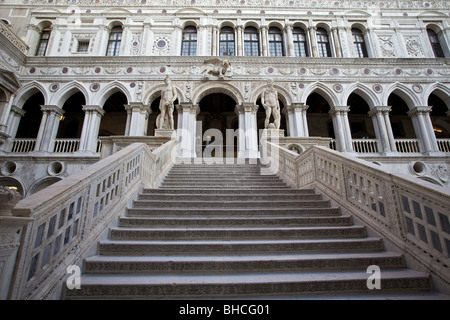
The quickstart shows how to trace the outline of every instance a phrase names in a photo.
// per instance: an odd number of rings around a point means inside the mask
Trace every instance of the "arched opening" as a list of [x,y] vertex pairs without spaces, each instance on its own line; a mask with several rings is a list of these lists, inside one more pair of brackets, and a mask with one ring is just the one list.
[[393,108],[389,114],[393,134],[395,139],[415,139],[416,137],[412,121],[408,115],[409,108],[406,102],[398,95],[394,93],[390,93],[388,100],[388,105]]
[[81,135],[82,128],[84,117],[84,112],[81,107],[86,104],[84,95],[80,92],[77,92],[67,99],[63,106],[64,114],[61,118],[60,124],[58,129],[57,138],[79,138]]
[[4,187],[8,189],[16,190],[18,192],[24,197],[25,192],[24,188],[20,182],[13,178],[9,177],[0,177],[0,186]]
[[433,107],[430,115],[436,137],[436,138],[441,139],[446,139],[450,138],[450,119],[447,115],[449,109],[445,102],[436,94],[432,93],[428,99],[428,105]]
[[307,121],[309,133],[309,136],[314,137],[328,137],[335,138],[334,128],[333,127],[332,120],[329,114],[330,106],[326,99],[318,93],[314,92],[308,96],[306,103],[309,106],[307,112]]
[[38,134],[42,116],[41,105],[44,105],[44,97],[40,91],[31,96],[24,104],[22,109],[27,113],[21,118],[18,129],[16,134],[16,138],[36,138]]
[[[157,118],[160,114],[161,112],[159,107],[161,99],[161,97],[156,97],[158,98],[154,99],[150,106],[151,110],[151,114],[149,115],[147,129],[147,135],[154,135],[155,131],[156,128],[157,130],[156,122]],[[173,114],[174,128],[177,129],[178,117],[178,113],[176,109],[176,107],[179,103],[178,99],[177,98],[174,102],[174,110]]]
[[[261,99],[259,98],[256,103],[258,106],[257,119],[257,123],[258,133],[259,133],[264,129],[266,116],[265,109],[262,104]],[[279,99],[280,113],[281,117],[280,124],[280,130],[285,130],[285,134],[287,134],[286,129],[287,131],[287,127],[286,124],[287,118],[284,116],[282,111],[285,107],[283,102]],[[270,123],[274,122],[273,114],[270,118]]]
[[100,127],[99,132],[99,136],[105,136],[124,135],[125,133],[127,117],[127,113],[124,106],[127,104],[127,100],[126,95],[119,91],[115,93],[108,98],[104,104],[103,108],[105,112],[104,116],[102,118]]
[[347,100],[347,104],[350,108],[348,115],[352,138],[357,139],[375,139],[375,131],[373,125],[372,120],[368,114],[370,108],[367,102],[359,95],[355,93],[352,93]]
[[[200,112],[197,116],[197,120],[202,126],[197,128],[196,141],[197,155],[200,150],[200,145],[204,156],[217,156],[216,152],[220,152],[224,155],[224,150],[217,146],[223,145],[222,146],[228,145],[230,149],[233,148],[236,155],[237,152],[237,138],[235,134],[239,126],[237,114],[235,112],[236,103],[234,99],[227,95],[222,93],[212,93],[205,96],[199,101]],[[210,150],[205,148],[211,144],[214,144],[214,148]]]

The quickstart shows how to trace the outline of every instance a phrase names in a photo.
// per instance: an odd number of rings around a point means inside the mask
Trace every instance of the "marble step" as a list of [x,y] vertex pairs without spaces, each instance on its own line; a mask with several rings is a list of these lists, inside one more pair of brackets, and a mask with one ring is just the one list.
[[273,227],[312,226],[348,226],[352,225],[352,220],[350,216],[322,217],[305,217],[283,216],[276,216],[262,217],[258,214],[253,216],[239,217],[216,217],[206,216],[166,217],[132,217],[128,216],[119,218],[119,226],[124,227],[147,228],[151,227],[155,228],[162,227],[174,227],[178,226],[187,227],[212,227],[225,226],[229,227],[236,226],[243,227],[250,226],[254,227],[269,226]]
[[330,207],[330,200],[315,200],[311,201],[307,200],[269,200],[259,201],[245,200],[241,201],[235,200],[207,200],[199,202],[194,199],[190,200],[186,200],[170,199],[170,201],[166,200],[137,200],[133,201],[133,208],[146,208],[150,209],[155,208],[198,208],[209,208],[213,209],[228,208],[237,208],[244,209],[248,208],[252,209],[272,207],[273,208],[309,208],[313,207],[318,208],[325,208]]
[[319,207],[301,208],[237,208],[198,208],[194,207],[190,208],[182,207],[173,207],[161,208],[146,208],[148,207],[138,208],[133,207],[127,209],[127,215],[137,217],[177,217],[193,216],[212,217],[227,217],[252,216],[259,215],[260,217],[271,216],[277,216],[292,215],[300,217],[335,216],[340,215],[340,209],[336,207],[317,208]]
[[140,193],[137,200],[163,200],[170,201],[174,200],[183,201],[188,201],[194,199],[201,202],[206,201],[248,201],[271,200],[277,201],[284,200],[306,200],[311,201],[318,200],[322,200],[322,194],[294,194],[296,193],[286,194],[281,193],[275,194],[268,193],[252,194],[240,194],[236,193],[232,194],[202,194],[198,193],[184,194],[169,193],[161,194]]
[[347,239],[317,239],[273,240],[195,240],[162,240],[158,241],[140,240],[104,240],[99,242],[98,251],[100,255],[117,255],[130,256],[153,255],[200,255],[210,254],[214,255],[267,254],[303,253],[350,252],[374,252],[383,250],[383,244],[381,239],[377,238],[365,237],[367,238]]
[[319,254],[302,254],[235,256],[147,256],[138,257],[116,256],[94,256],[87,258],[84,262],[84,271],[89,274],[104,274],[108,273],[115,274],[125,273],[154,274],[174,274],[201,273],[205,274],[222,273],[244,273],[302,271],[302,272],[340,270],[365,270],[368,266],[376,264],[381,270],[406,268],[404,258],[401,254],[388,252],[375,253]]
[[109,232],[109,239],[114,240],[191,240],[220,240],[225,239],[229,240],[272,239],[319,239],[332,238],[336,239],[341,238],[360,238],[366,236],[366,231],[364,227],[358,226],[332,227],[278,227],[274,228],[266,227],[243,227],[187,228],[180,227],[174,228],[127,228],[123,227],[115,228],[111,228]]
[[243,276],[239,274],[195,275],[94,275],[87,274],[82,277],[81,288],[76,290],[65,290],[65,298],[69,299],[98,297],[103,299],[124,298],[144,299],[167,298],[202,298],[206,299],[234,297],[251,298],[270,295],[284,295],[299,296],[318,295],[332,292],[336,295],[354,293],[379,295],[389,293],[403,293],[422,292],[431,290],[431,284],[429,275],[424,273],[405,269],[381,271],[381,289],[370,290],[367,286],[368,277],[366,270],[341,272],[299,273],[267,273],[247,274]]
[[201,194],[199,195],[208,194],[231,194],[248,195],[271,194],[273,195],[278,194],[302,195],[307,194],[315,194],[315,191],[312,189],[293,189],[285,187],[286,188],[269,188],[259,189],[253,188],[245,189],[241,189],[237,192],[234,188],[194,188],[188,187],[186,188],[168,188],[148,189],[144,189],[140,194]]

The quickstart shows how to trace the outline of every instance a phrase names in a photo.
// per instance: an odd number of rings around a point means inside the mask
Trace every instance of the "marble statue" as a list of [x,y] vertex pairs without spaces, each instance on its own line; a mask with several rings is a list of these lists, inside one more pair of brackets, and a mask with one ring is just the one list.
[[275,129],[280,129],[280,118],[281,120],[280,108],[278,98],[278,92],[274,89],[272,81],[269,81],[267,86],[265,90],[261,96],[261,101],[266,113],[266,117],[264,125],[265,129],[269,128],[271,114],[273,116]]
[[171,79],[167,75],[164,81],[166,86],[161,92],[161,98],[159,108],[161,112],[156,121],[156,125],[158,129],[174,129],[173,110],[174,112],[174,103],[177,98],[177,92],[175,87],[171,83]]

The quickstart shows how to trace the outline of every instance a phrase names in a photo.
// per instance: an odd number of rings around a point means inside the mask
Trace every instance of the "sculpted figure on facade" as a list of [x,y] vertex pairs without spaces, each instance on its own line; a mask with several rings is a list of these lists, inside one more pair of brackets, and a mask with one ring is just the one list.
[[161,98],[159,108],[161,112],[158,116],[156,121],[156,125],[158,129],[174,129],[173,110],[174,112],[174,103],[177,98],[177,92],[175,87],[171,83],[171,79],[167,75],[164,81],[166,86],[161,92]]
[[202,67],[202,74],[203,72],[205,78],[210,79],[211,76],[219,79],[223,79],[226,77],[230,77],[231,75],[231,65],[229,60],[225,59],[223,60],[218,58],[214,58],[214,59],[205,60]]
[[276,129],[280,129],[280,118],[281,120],[280,108],[278,98],[278,93],[273,86],[273,82],[269,81],[266,88],[261,96],[261,102],[266,112],[266,116],[264,126],[266,130],[269,126],[270,122],[270,118],[272,115],[274,119],[273,123]]

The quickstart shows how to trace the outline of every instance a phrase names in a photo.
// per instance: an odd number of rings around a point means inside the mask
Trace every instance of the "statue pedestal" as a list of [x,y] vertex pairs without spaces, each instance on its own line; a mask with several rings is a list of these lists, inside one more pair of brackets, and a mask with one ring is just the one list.
[[166,138],[176,139],[176,130],[172,129],[155,129],[155,137],[168,137]]
[[282,129],[273,129],[269,127],[268,129],[264,129],[262,135],[262,139],[274,140],[276,139],[283,138],[284,136],[284,130]]

